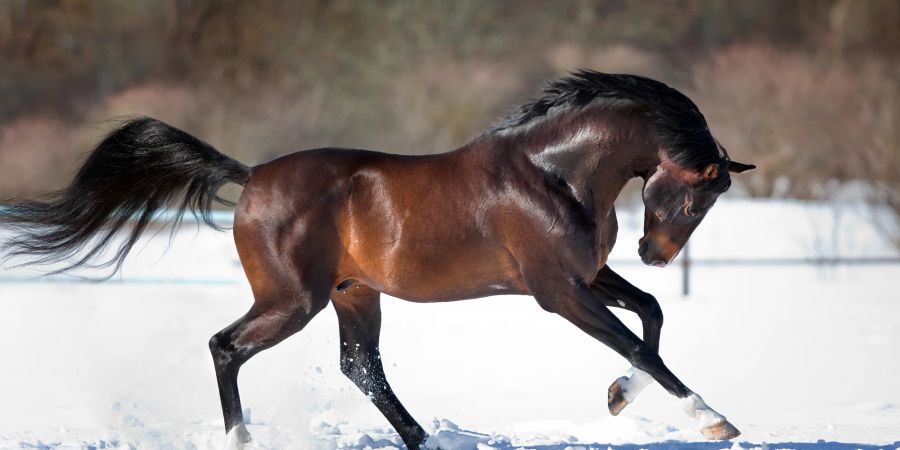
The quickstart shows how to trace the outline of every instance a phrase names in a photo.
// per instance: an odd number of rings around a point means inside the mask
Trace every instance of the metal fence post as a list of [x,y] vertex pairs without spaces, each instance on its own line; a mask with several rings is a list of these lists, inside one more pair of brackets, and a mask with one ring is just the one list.
[[682,264],[682,296],[688,296],[690,292],[690,264],[689,249],[689,245],[690,244],[686,243],[683,249],[681,260]]

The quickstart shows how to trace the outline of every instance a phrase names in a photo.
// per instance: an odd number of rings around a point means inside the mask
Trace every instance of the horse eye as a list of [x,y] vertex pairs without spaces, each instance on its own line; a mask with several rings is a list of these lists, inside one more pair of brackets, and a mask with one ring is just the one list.
[[694,208],[693,206],[687,206],[689,207],[685,208],[685,214],[690,217],[696,216],[697,212]]

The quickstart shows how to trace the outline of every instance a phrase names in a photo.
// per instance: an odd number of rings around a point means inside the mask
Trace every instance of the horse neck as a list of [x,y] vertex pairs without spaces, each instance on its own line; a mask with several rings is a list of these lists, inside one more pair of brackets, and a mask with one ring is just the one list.
[[641,111],[595,108],[586,108],[581,111],[546,120],[519,133],[500,137],[508,140],[507,144],[514,146],[526,155],[528,160],[541,171],[554,176],[568,184],[577,200],[599,212],[609,209],[627,182],[639,173],[651,170],[654,165],[659,163],[658,148],[654,124]]

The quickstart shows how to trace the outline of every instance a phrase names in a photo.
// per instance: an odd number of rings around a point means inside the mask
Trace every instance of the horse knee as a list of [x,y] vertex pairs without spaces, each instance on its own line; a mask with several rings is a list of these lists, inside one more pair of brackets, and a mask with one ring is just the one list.
[[644,320],[654,324],[659,328],[663,325],[664,318],[662,310],[659,304],[654,297],[648,294],[649,299],[647,307],[644,312]]
[[635,311],[644,323],[655,324],[657,328],[661,327],[663,323],[663,313],[659,303],[653,295],[642,292],[637,303]]

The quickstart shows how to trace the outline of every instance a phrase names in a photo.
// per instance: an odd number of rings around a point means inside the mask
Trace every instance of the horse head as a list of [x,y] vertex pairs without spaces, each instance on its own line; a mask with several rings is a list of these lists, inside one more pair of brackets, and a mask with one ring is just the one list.
[[731,161],[725,156],[719,162],[709,164],[701,169],[686,168],[663,155],[660,164],[653,170],[644,175],[645,181],[642,194],[645,207],[644,234],[640,240],[638,253],[645,264],[660,267],[664,267],[674,259],[682,249],[693,232],[714,204],[719,196],[729,188],[731,183],[729,172],[738,173],[755,168],[755,166]]

